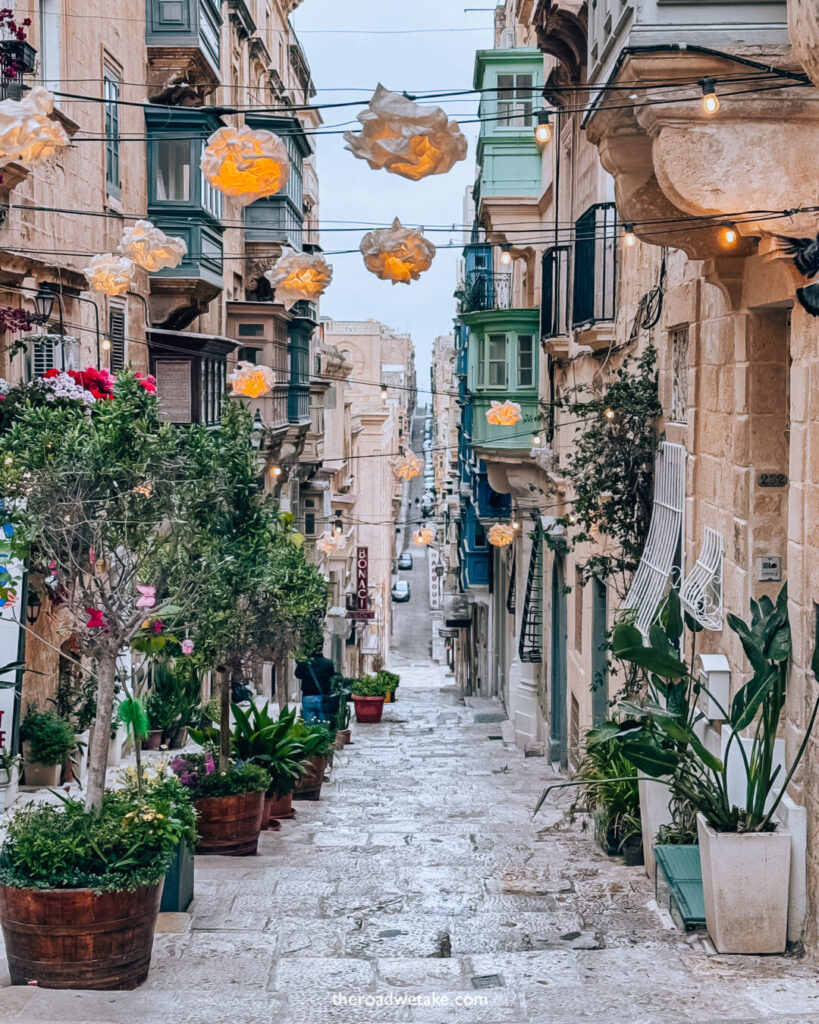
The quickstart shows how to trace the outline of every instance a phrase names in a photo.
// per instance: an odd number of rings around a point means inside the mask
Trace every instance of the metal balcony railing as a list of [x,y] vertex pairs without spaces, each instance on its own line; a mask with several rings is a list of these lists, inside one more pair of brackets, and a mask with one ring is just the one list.
[[512,298],[512,273],[502,274],[496,274],[491,271],[475,271],[468,274],[465,281],[460,304],[460,312],[465,313],[511,308]]
[[553,246],[545,251],[542,258],[542,292],[540,329],[542,338],[546,339],[566,335],[569,330],[569,300],[570,246]]
[[582,325],[611,320],[615,317],[617,257],[617,217],[615,203],[601,203],[591,206],[575,223],[574,277],[572,293],[572,326],[576,328]]

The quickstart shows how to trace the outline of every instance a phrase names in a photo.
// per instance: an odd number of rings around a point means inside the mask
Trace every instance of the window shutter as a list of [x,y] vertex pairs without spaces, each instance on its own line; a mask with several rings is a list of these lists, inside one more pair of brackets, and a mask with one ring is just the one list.
[[109,312],[109,338],[111,342],[110,357],[110,369],[113,374],[125,367],[125,309],[113,307]]
[[52,341],[34,342],[32,346],[32,378],[40,377],[51,368],[62,370],[62,354],[59,345]]

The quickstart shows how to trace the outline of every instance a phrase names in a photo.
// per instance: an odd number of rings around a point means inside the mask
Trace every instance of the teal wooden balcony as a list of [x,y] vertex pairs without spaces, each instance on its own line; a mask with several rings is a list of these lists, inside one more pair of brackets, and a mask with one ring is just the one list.
[[[538,396],[539,346],[539,309],[493,309],[460,315],[459,319],[469,330],[467,369],[467,388],[473,411],[472,443],[478,456],[486,457],[492,452],[521,452],[530,450],[532,434],[541,429]],[[508,400],[520,404],[522,418],[518,423],[508,426],[489,425],[485,416],[494,401],[503,402]]]
[[168,101],[180,102],[180,89],[199,102],[216,89],[220,79],[220,38],[222,21],[219,3],[214,0],[146,0],[146,40],[149,68],[149,97],[154,102]]

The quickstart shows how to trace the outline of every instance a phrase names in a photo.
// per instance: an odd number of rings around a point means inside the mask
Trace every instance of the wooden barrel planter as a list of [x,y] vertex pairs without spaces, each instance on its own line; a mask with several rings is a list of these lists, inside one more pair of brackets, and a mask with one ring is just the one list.
[[94,893],[91,889],[35,890],[0,886],[0,915],[12,985],[34,984],[46,988],[109,990],[134,989],[145,981],[149,971],[154,934],[162,891],[162,882],[133,891]]
[[265,796],[265,808],[263,820],[265,828],[267,822],[271,820],[282,820],[291,819],[296,816],[296,812],[292,807],[292,800],[293,794],[292,792],[278,798]]
[[261,791],[237,795],[204,798],[193,801],[198,814],[197,825],[198,840],[196,850],[200,854],[217,854],[235,856],[247,856],[256,854],[264,809],[264,795]]
[[356,721],[360,723],[376,723],[381,721],[385,699],[383,696],[359,696],[353,695],[352,699],[355,706]]
[[293,794],[293,799],[312,800],[319,800],[321,789],[328,760],[327,756],[315,755],[306,759],[304,765],[307,771],[296,784]]

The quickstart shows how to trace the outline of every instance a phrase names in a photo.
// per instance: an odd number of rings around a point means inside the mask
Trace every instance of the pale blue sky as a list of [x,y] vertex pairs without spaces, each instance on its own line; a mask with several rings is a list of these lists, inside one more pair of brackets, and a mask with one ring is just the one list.
[[[475,49],[492,46],[492,10],[464,13],[465,6],[493,8],[492,0],[305,0],[291,18],[307,54],[318,92],[317,104],[368,98],[378,82],[398,92],[441,91],[471,88]],[[327,135],[317,140],[323,248],[328,251],[357,248],[366,226],[343,232],[326,230],[353,221],[388,223],[397,215],[405,225],[461,225],[464,188],[474,180],[476,124],[462,126],[470,144],[467,158],[445,175],[438,175],[416,182],[370,168],[344,148],[342,135]],[[341,319],[375,318],[412,334],[416,349],[420,387],[428,387],[431,349],[434,336],[451,331],[458,250],[440,248],[430,270],[409,286],[380,281],[365,269],[360,253],[330,256],[335,279],[322,301],[322,314]],[[471,119],[476,115],[477,96],[437,101],[453,116]],[[358,106],[322,111],[326,126],[353,120],[355,129]],[[459,230],[428,231],[428,237],[437,245],[462,240]],[[456,29],[460,31],[408,32],[414,29]]]

